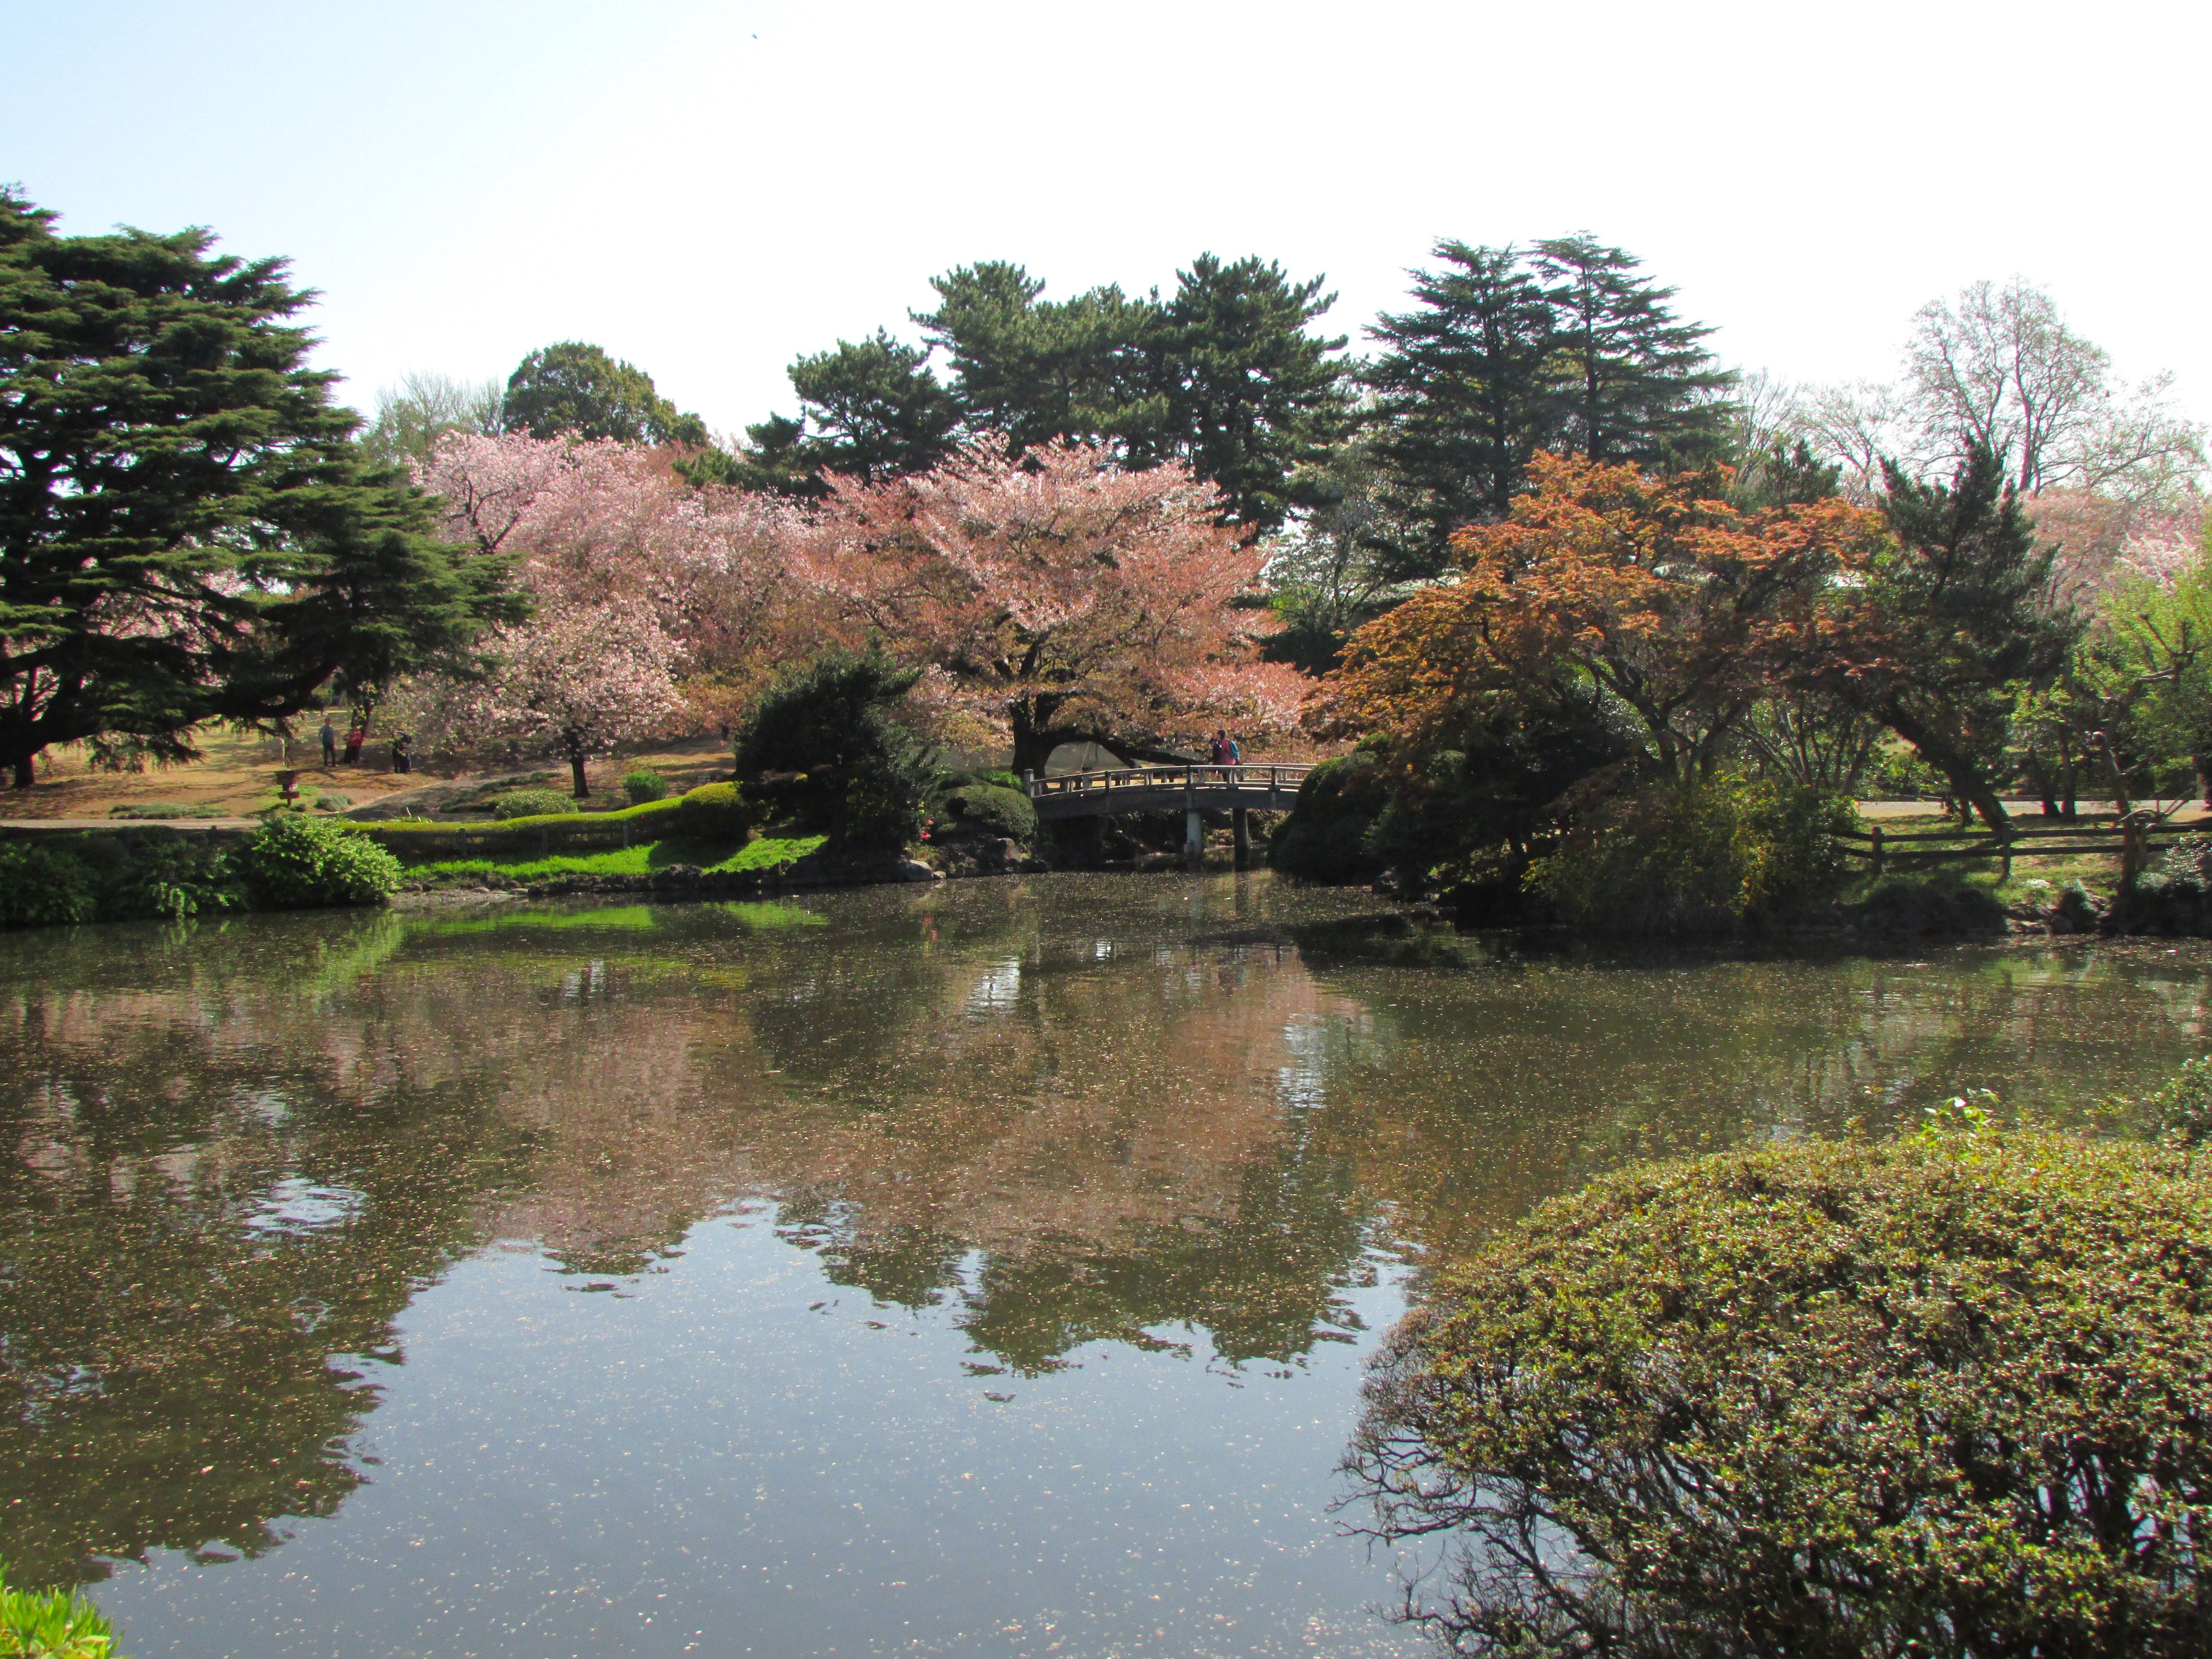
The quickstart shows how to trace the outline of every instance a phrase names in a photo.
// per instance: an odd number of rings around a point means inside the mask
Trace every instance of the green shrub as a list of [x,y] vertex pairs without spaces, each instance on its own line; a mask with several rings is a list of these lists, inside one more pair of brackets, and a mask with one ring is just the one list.
[[397,890],[404,872],[398,860],[351,824],[276,814],[270,818],[241,848],[238,860],[256,902],[264,908],[282,908],[379,903]]
[[204,912],[241,908],[246,901],[233,858],[224,848],[201,838],[187,838],[166,828],[119,832],[100,831],[0,841],[0,926],[32,926],[141,919],[185,920]]
[[1379,755],[1365,749],[1316,766],[1302,783],[1293,809],[1270,842],[1269,862],[1275,868],[1304,879],[1329,884],[1370,880],[1380,866],[1368,837],[1389,799]]
[[701,786],[686,793],[681,799],[677,813],[678,832],[691,839],[714,842],[744,841],[759,823],[762,814],[757,804],[734,782],[720,782]]
[[953,789],[945,795],[945,811],[962,827],[1009,838],[1026,845],[1034,842],[1038,821],[1034,806],[1024,791],[984,783],[976,783]]
[[343,793],[333,791],[324,791],[318,794],[314,804],[317,810],[328,812],[343,811],[352,805],[350,797]]
[[1764,782],[1723,779],[1697,786],[1660,785],[1592,809],[1559,848],[1533,863],[1527,880],[1571,925],[1592,932],[1622,933],[1697,933],[1730,930],[1750,918],[1781,914],[1831,895],[1840,884],[1844,861],[1833,836],[1856,823],[1852,804],[1824,793]]
[[792,816],[802,825],[854,846],[897,848],[915,839],[921,827],[925,804],[939,788],[942,775],[929,749],[890,717],[885,708],[913,686],[919,674],[878,659],[832,653],[782,679],[764,696],[738,738],[734,770],[750,791],[757,787],[764,803]]
[[2137,1127],[2147,1135],[2178,1150],[2198,1150],[2212,1141],[2212,1056],[2185,1061],[2178,1073],[2161,1088],[2134,1105]]
[[125,1659],[115,1649],[116,1633],[112,1625],[91,1601],[70,1591],[33,1592],[9,1589],[0,1577],[0,1659]]
[[98,882],[93,871],[65,847],[44,840],[13,837],[0,841],[0,924],[12,927],[74,924],[98,919]]
[[657,771],[650,769],[639,769],[626,774],[623,781],[623,787],[632,805],[640,805],[663,799],[668,795],[670,787],[667,780]]
[[578,810],[574,797],[553,789],[524,788],[506,791],[490,797],[488,804],[494,817],[501,820],[520,817],[573,813]]
[[1412,1587],[1408,1608],[1455,1654],[1672,1656],[2190,1656],[2212,1650],[2212,1184],[2176,1152],[2053,1136],[1926,1133],[1885,1146],[1789,1146],[1622,1172],[1550,1204],[1441,1284],[1431,1304],[1401,1324],[1380,1352],[1349,1462],[1388,1540],[1443,1529],[1467,1546],[1436,1578]]

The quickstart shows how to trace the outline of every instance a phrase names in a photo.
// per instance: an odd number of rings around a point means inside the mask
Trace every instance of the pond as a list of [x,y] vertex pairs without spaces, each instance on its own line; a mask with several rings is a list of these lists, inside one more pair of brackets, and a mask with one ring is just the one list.
[[1377,1614],[1393,1578],[1331,1512],[1365,1353],[1432,1273],[1543,1198],[1632,1157],[1899,1122],[1969,1085],[2066,1117],[2202,1052],[2212,956],[2201,945],[1930,946],[1893,958],[1553,960],[1377,932],[1364,895],[1181,875],[1056,877],[858,891],[756,904],[562,906],[258,917],[192,928],[120,927],[0,938],[0,1100],[14,1151],[0,1196],[0,1553],[14,1583],[87,1583],[138,1659],[230,1655],[1391,1655],[1421,1647]]

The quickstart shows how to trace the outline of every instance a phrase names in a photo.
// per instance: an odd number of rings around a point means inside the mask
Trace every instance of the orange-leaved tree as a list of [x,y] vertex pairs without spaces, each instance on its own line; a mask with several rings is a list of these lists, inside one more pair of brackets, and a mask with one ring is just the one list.
[[1328,726],[1341,732],[1378,732],[1417,744],[1482,708],[1492,720],[1518,700],[1554,698],[1564,686],[1595,687],[1637,729],[1650,774],[1684,784],[1711,775],[1759,699],[1796,681],[1825,647],[1826,602],[1855,580],[1884,537],[1880,515],[1838,500],[1747,509],[1725,499],[1726,475],[1717,471],[1653,478],[1632,467],[1543,454],[1530,467],[1531,491],[1516,498],[1505,522],[1462,529],[1451,540],[1461,569],[1354,634],[1323,704]]
[[1310,683],[1289,667],[1256,660],[1257,635],[1270,626],[1269,612],[1238,603],[1255,589],[1265,555],[1218,524],[1218,495],[1178,464],[1127,471],[1096,446],[1052,441],[1015,457],[1003,442],[983,442],[924,474],[870,484],[832,477],[830,495],[795,532],[793,567],[899,659],[931,670],[916,696],[963,708],[1012,747],[1016,769],[1042,769],[1054,747],[1091,741],[1126,757],[1170,759],[1218,726],[1254,735],[1292,729]]

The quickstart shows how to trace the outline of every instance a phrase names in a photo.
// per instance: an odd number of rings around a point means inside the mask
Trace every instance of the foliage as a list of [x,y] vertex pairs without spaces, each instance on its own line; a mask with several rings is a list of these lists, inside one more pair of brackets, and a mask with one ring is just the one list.
[[575,793],[585,795],[584,759],[653,733],[683,716],[726,718],[790,643],[781,629],[793,611],[783,561],[783,508],[714,486],[696,489],[671,471],[664,454],[616,443],[453,436],[443,441],[422,482],[445,502],[444,535],[455,545],[514,561],[518,580],[538,606],[533,620],[499,630],[487,642],[498,660],[489,675],[417,683],[407,713],[428,738],[452,745],[500,738],[558,751],[570,764]]
[[1848,800],[1813,789],[1723,778],[1688,784],[1662,781],[1632,795],[1607,800],[1583,815],[1560,846],[1534,861],[1526,879],[1572,925],[1592,933],[1641,933],[1726,932],[1752,920],[1784,914],[1832,894],[1844,872],[1833,834],[1856,827],[1856,811]]
[[508,378],[501,408],[504,430],[549,440],[572,434],[585,440],[610,440],[626,444],[704,446],[708,439],[704,424],[697,415],[682,414],[659,395],[651,377],[629,363],[614,361],[599,347],[572,340],[542,348],[527,355]]
[[494,819],[505,820],[538,816],[565,814],[574,811],[573,798],[550,788],[518,788],[503,792],[492,797],[487,804]]
[[623,787],[633,805],[664,799],[669,792],[668,781],[659,772],[648,768],[641,768],[627,773],[623,779]]
[[128,803],[112,806],[107,813],[110,817],[135,820],[165,820],[210,818],[226,816],[225,809],[217,804]]
[[891,719],[887,708],[915,687],[920,671],[899,668],[882,659],[832,653],[788,675],[767,693],[737,738],[734,769],[739,781],[771,808],[788,811],[805,826],[848,845],[902,847],[915,837],[940,775],[930,751],[911,732]]
[[331,401],[334,374],[306,368],[313,337],[295,320],[311,297],[286,283],[284,261],[213,256],[208,231],[58,237],[52,214],[0,191],[0,759],[27,787],[35,755],[46,745],[86,739],[126,744],[159,758],[190,758],[191,728],[207,720],[276,720],[307,708],[334,674],[356,687],[380,686],[408,669],[461,654],[486,623],[514,614],[497,560],[460,561],[433,538],[428,507],[349,441],[356,417]]
[[398,890],[403,873],[398,860],[351,824],[281,813],[271,816],[240,850],[237,861],[258,906],[283,908],[380,903]]
[[314,802],[315,810],[331,812],[343,811],[353,804],[350,796],[342,792],[325,790],[317,794]]
[[879,328],[873,337],[857,343],[839,340],[832,350],[800,356],[787,371],[802,410],[798,420],[776,416],[745,429],[750,448],[733,470],[733,479],[746,485],[813,497],[825,491],[821,474],[828,471],[869,483],[927,470],[945,459],[955,444],[961,410],[927,365],[928,351],[902,343]]
[[1008,838],[1025,845],[1034,842],[1039,823],[1035,808],[1026,793],[1020,790],[979,781],[950,789],[945,798],[946,812],[961,827]]
[[1504,520],[1534,459],[1540,452],[1651,468],[1698,462],[1717,453],[1728,409],[1714,398],[1729,382],[1700,343],[1710,329],[1678,321],[1668,306],[1674,292],[1637,275],[1634,258],[1580,236],[1538,243],[1533,251],[1440,241],[1433,252],[1443,270],[1414,272],[1415,310],[1384,316],[1372,333],[1388,349],[1367,368],[1376,453],[1389,483],[1385,495],[1401,529],[1384,559],[1390,579],[1436,576],[1451,564],[1450,538],[1465,526]]
[[[726,470],[733,482],[809,496],[822,494],[823,471],[870,484],[928,471],[951,458],[960,445],[1004,435],[1019,450],[1056,443],[1093,443],[1132,468],[1174,459],[1218,487],[1224,514],[1255,530],[1273,530],[1301,495],[1297,473],[1344,428],[1347,402],[1333,356],[1346,343],[1306,331],[1334,301],[1319,277],[1295,283],[1273,262],[1250,258],[1225,262],[1209,253],[1193,260],[1168,301],[1103,286],[1059,301],[1042,300],[1044,282],[1004,261],[961,267],[934,279],[936,308],[914,317],[928,344],[917,349],[879,330],[870,338],[799,358],[789,370],[801,411],[747,428],[748,450]],[[944,351],[953,377],[940,384],[928,358]]]
[[1268,618],[1237,605],[1255,585],[1264,556],[1217,524],[1218,496],[1174,463],[1137,473],[1118,467],[1098,448],[1046,443],[1018,461],[1004,448],[978,446],[923,477],[878,486],[838,481],[812,523],[794,533],[795,568],[901,659],[931,669],[915,698],[1012,737],[1015,771],[1039,770],[1060,744],[1094,741],[1120,756],[1170,760],[1222,725],[1249,733],[1286,727],[1306,687],[1293,670],[1254,661],[1254,640]]
[[2179,1151],[2198,1151],[2212,1141],[2212,1056],[2186,1060],[2172,1079],[2136,1105],[2137,1127],[2160,1143]]
[[726,781],[703,785],[685,793],[678,811],[678,827],[682,834],[704,842],[746,841],[762,819],[760,805],[747,796],[737,783]]
[[1370,879],[1380,866],[1368,836],[1388,802],[1389,793],[1380,754],[1370,748],[1314,766],[1301,785],[1292,811],[1271,839],[1268,850],[1269,865],[1287,874],[1317,882],[1340,883]]
[[1892,466],[1884,509],[1893,544],[1874,560],[1863,585],[1838,595],[1834,623],[1808,675],[1821,689],[1880,720],[1947,778],[1955,798],[1972,804],[1993,830],[2007,820],[1997,791],[2014,709],[2022,691],[2051,684],[2081,633],[2079,622],[2047,604],[2051,555],[2039,548],[1994,451],[1977,447],[1950,486],[1916,483]]
[[0,1659],[125,1659],[115,1649],[116,1632],[91,1601],[69,1590],[29,1591],[8,1589],[0,1577]]
[[1882,1146],[1784,1146],[1623,1172],[1547,1205],[1439,1288],[1383,1346],[1350,1461],[1385,1539],[1442,1534],[1453,1543],[1438,1577],[1408,1587],[1405,1610],[1456,1654],[1857,1657],[1863,1655],[2197,1654],[2212,1640],[2212,1584],[2197,1544],[2209,1521],[2212,1252],[2202,1224],[2212,1188],[2175,1154],[1963,1125]]
[[1708,775],[1725,759],[1750,711],[1777,683],[1801,671],[1821,608],[1843,575],[1863,568],[1880,538],[1878,520],[1840,501],[1746,509],[1719,497],[1718,480],[1694,473],[1652,479],[1629,467],[1544,454],[1532,465],[1532,492],[1516,497],[1504,523],[1467,528],[1453,542],[1463,573],[1454,581],[1423,590],[1354,635],[1323,708],[1324,728],[1349,734],[1387,732],[1426,749],[1480,705],[1516,697],[1555,698],[1563,677],[1588,683],[1638,724],[1650,769],[1681,783]]
[[142,831],[94,832],[0,839],[0,926],[37,926],[138,919],[186,920],[204,913],[243,908],[246,899],[232,856],[219,844],[160,829]]
[[1404,596],[1389,578],[1389,548],[1403,537],[1382,497],[1383,483],[1371,434],[1338,445],[1294,477],[1291,487],[1316,503],[1264,544],[1267,558],[1264,572],[1271,606],[1281,621],[1281,629],[1261,642],[1266,660],[1291,664],[1308,674],[1322,675],[1338,667],[1347,635]]
[[431,464],[439,441],[450,432],[489,436],[503,429],[504,392],[495,380],[471,385],[434,374],[410,373],[396,387],[383,387],[378,393],[374,416],[360,439],[363,451],[381,465],[401,471],[424,469]]

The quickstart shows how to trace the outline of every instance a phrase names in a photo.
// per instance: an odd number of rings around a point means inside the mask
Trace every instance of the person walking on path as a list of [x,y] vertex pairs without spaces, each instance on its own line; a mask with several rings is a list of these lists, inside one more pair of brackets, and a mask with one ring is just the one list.
[[403,730],[394,739],[392,745],[392,771],[399,774],[406,774],[411,771],[411,734]]
[[319,732],[320,744],[324,769],[331,769],[336,764],[337,733],[330,717],[326,714]]
[[366,733],[357,723],[349,732],[346,738],[344,756],[345,763],[349,765],[358,765]]

